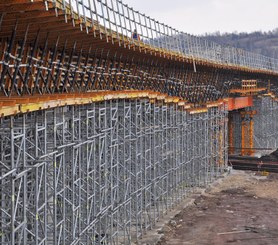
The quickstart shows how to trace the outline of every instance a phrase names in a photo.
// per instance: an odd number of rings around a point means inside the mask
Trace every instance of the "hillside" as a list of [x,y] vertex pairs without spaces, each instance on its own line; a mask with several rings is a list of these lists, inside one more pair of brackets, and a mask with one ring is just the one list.
[[267,32],[260,32],[260,31],[249,33],[227,33],[221,34],[218,32],[204,35],[205,38],[216,42],[220,44],[229,45],[247,50],[253,52],[259,53],[271,57],[278,58],[278,27],[275,30]]

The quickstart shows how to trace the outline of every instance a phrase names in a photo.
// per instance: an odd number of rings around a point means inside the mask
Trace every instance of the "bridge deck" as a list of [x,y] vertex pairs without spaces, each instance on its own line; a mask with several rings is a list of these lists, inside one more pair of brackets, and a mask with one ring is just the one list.
[[[0,35],[1,39],[0,48],[0,92],[5,96],[51,94],[60,93],[83,93],[87,91],[142,90],[152,91],[175,96],[201,107],[208,102],[217,101],[228,95],[229,81],[244,79],[258,79],[275,81],[278,75],[277,70],[272,69],[276,63],[269,58],[259,56],[219,46],[210,49],[207,42],[201,46],[197,37],[185,36],[191,40],[182,40],[190,49],[185,52],[178,51],[182,47],[165,45],[155,46],[156,42],[164,38],[174,41],[180,36],[186,34],[177,32],[172,35],[160,32],[160,36],[152,39],[144,35],[140,42],[132,39],[130,30],[116,32],[105,26],[105,18],[101,18],[94,12],[96,20],[88,17],[87,10],[83,15],[65,1],[17,0],[15,1],[7,1],[0,3],[1,24]],[[218,57],[217,49],[221,49],[224,57]],[[150,30],[156,32],[158,31],[146,28]],[[268,65],[273,63],[273,67]]]
[[[29,0],[17,0],[13,1],[7,1],[0,3],[1,23],[0,37],[4,40],[10,37],[17,21],[16,40],[23,40],[26,33],[27,25],[29,25],[28,29],[27,42],[35,39],[39,29],[40,33],[39,45],[43,45],[48,33],[48,42],[49,46],[57,44],[58,48],[63,50],[65,39],[67,42],[66,49],[71,50],[77,41],[77,49],[81,49],[84,54],[88,53],[90,49],[104,56],[114,56],[115,52],[119,54],[137,59],[148,59],[154,56],[158,60],[169,60],[183,62],[196,66],[207,66],[211,68],[217,68],[227,70],[249,72],[259,74],[278,75],[277,71],[272,71],[265,69],[257,69],[243,65],[239,65],[223,62],[205,59],[189,54],[163,48],[153,46],[142,41],[137,41],[125,35],[116,32],[101,25],[96,21],[77,13],[69,4],[61,0],[49,1],[38,0],[30,2]],[[57,36],[59,36],[60,41],[57,43]]]

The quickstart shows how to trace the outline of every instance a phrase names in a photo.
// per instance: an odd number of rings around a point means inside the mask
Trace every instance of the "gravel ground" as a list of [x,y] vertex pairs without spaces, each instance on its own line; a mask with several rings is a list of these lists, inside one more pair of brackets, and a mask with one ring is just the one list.
[[192,205],[184,209],[162,229],[163,236],[158,244],[161,245],[169,244],[173,245],[177,244],[212,245],[233,244],[256,245],[269,244],[273,245],[278,244],[278,173],[272,173],[267,176],[262,176],[261,173],[257,173],[246,171],[232,171],[232,173],[225,178],[218,184],[196,199]]

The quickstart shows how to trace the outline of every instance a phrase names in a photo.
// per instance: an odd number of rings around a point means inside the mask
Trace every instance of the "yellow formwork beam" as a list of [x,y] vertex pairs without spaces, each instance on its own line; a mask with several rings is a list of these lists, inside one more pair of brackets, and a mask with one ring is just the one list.
[[223,105],[223,101],[219,101],[212,104],[208,104],[201,108],[193,108],[193,105],[184,100],[177,97],[171,96],[157,92],[149,91],[133,90],[128,91],[104,91],[81,93],[64,94],[54,95],[37,95],[31,96],[24,98],[15,97],[11,99],[4,97],[0,97],[0,117],[41,110],[69,105],[77,105],[88,104],[96,102],[118,99],[141,99],[146,98],[154,102],[159,101],[166,104],[175,103],[181,110],[187,110],[191,114],[205,113],[210,108],[214,106],[219,106]]

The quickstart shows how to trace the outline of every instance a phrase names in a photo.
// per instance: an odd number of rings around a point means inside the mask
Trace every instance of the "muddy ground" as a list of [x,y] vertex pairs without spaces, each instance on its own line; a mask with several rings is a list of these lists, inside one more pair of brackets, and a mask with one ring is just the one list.
[[278,173],[273,173],[263,177],[261,173],[238,171],[232,171],[232,173],[225,178],[218,184],[196,199],[193,205],[186,208],[172,220],[162,229],[163,237],[158,245],[172,244],[216,245],[229,244],[260,245],[265,244],[269,244],[273,245],[278,244]]

